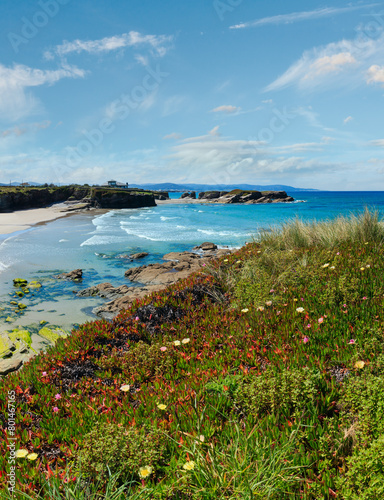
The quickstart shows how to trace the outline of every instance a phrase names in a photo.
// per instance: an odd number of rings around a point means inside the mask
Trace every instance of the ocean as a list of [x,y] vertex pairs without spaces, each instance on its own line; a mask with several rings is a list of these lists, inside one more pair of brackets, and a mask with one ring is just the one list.
[[[16,326],[24,326],[44,320],[67,329],[78,323],[94,319],[92,308],[102,303],[100,298],[77,298],[75,292],[98,283],[109,282],[116,286],[123,284],[138,285],[129,282],[123,275],[129,267],[161,261],[165,252],[189,250],[205,241],[212,241],[220,247],[239,247],[259,236],[260,232],[298,217],[305,221],[332,219],[340,215],[356,214],[368,207],[384,215],[384,192],[303,192],[290,193],[297,202],[285,204],[247,205],[192,204],[175,204],[139,209],[115,210],[100,214],[77,214],[37,226],[17,234],[4,236],[0,243],[0,332]],[[14,314],[15,306],[10,304],[14,291],[13,278],[21,278],[40,281],[43,286],[39,292],[26,296],[21,300],[28,306],[23,315]],[[83,283],[75,283],[54,279],[55,275],[77,268],[83,269]],[[142,251],[148,252],[149,256],[137,262],[129,262],[127,255]],[[180,197],[180,193],[174,193],[171,197]]]

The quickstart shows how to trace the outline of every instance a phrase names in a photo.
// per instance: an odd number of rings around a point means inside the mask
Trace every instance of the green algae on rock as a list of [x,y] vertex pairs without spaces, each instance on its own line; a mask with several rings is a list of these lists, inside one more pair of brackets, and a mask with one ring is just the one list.
[[58,328],[52,329],[47,327],[43,327],[38,331],[38,335],[39,335],[44,338],[53,343],[55,343],[59,338],[68,336],[68,332]]

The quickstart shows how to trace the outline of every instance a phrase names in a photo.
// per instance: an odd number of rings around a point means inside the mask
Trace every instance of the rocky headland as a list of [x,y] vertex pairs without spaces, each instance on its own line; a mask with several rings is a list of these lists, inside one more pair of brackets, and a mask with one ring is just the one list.
[[45,207],[57,203],[63,202],[67,205],[66,211],[82,210],[94,208],[109,209],[151,207],[156,206],[155,199],[167,200],[167,193],[157,193],[135,189],[124,189],[71,185],[69,186],[27,187],[1,187],[0,192],[0,212],[7,212],[26,209]]

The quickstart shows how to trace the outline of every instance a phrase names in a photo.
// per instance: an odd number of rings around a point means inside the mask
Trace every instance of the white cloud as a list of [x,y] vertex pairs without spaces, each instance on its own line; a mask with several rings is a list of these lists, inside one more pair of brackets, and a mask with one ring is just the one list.
[[367,83],[384,83],[384,66],[381,67],[377,65],[373,65],[368,69],[367,78]]
[[[106,53],[128,47],[149,47],[153,54],[161,57],[165,55],[170,45],[173,40],[173,36],[161,35],[144,35],[135,31],[131,31],[128,33],[104,38],[97,40],[89,40],[87,41],[78,39],[71,42],[67,41],[57,46],[52,50],[45,53],[46,59],[52,59],[55,53],[61,57],[67,56],[68,54],[86,52],[92,54],[97,54]],[[144,63],[146,59],[141,59],[140,62]]]
[[30,132],[34,132],[45,129],[51,126],[51,121],[45,120],[46,121],[27,124],[23,124],[9,129],[4,130],[0,130],[0,139],[5,138],[10,136],[19,137],[24,135]]
[[219,125],[218,125],[213,128],[213,129],[209,131],[209,134],[212,136],[218,136],[216,137],[220,136],[219,129]]
[[380,4],[368,4],[370,5],[353,6],[337,8],[321,8],[310,11],[306,11],[296,12],[288,14],[284,14],[263,18],[253,21],[230,26],[230,29],[239,29],[251,27],[255,27],[269,25],[289,24],[337,15],[343,14],[357,10],[373,7]]
[[378,140],[374,140],[369,143],[372,145],[378,147],[384,147],[384,139],[380,139]]
[[241,109],[242,108],[231,105],[224,105],[217,107],[210,112],[231,114],[239,112]]
[[[325,88],[337,85],[342,86],[366,84],[366,74],[373,62],[384,61],[382,48],[384,41],[384,36],[382,32],[379,38],[367,39],[362,42],[359,38],[352,40],[343,40],[320,47],[316,47],[303,53],[302,57],[294,63],[278,78],[266,87],[265,91],[273,91],[296,85],[299,89],[312,90],[320,87]],[[380,78],[380,68],[375,67],[371,72],[370,78]]]
[[347,117],[343,120],[344,125],[345,124],[346,124],[352,121],[353,119],[353,117],[351,116],[349,116]]
[[43,70],[31,68],[24,65],[14,64],[12,68],[0,64],[0,112],[1,118],[6,120],[15,121],[37,112],[40,107],[40,102],[31,94],[26,89],[44,85],[52,85],[60,80],[64,78],[83,78],[87,72],[74,66],[64,65],[59,69],[55,70]]
[[308,151],[322,151],[323,149],[324,143],[296,143],[298,144],[294,144],[283,146],[279,146],[271,149],[281,154],[282,153],[300,153]]

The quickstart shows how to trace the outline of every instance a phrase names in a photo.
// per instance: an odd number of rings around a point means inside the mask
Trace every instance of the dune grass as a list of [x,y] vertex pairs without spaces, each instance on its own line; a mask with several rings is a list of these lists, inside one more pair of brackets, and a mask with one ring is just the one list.
[[0,380],[1,427],[5,437],[2,447],[0,471],[10,471],[9,436],[6,429],[7,395],[14,391],[16,402],[16,447],[29,455],[16,459],[16,494],[10,495],[5,474],[0,475],[2,499],[155,499],[159,500],[238,499],[377,499],[384,495],[383,411],[384,407],[384,290],[383,229],[376,213],[367,213],[316,225],[296,221],[226,257],[217,260],[203,273],[198,273],[164,291],[152,295],[134,304],[111,323],[100,321],[87,323],[47,352],[34,358],[20,371]]

